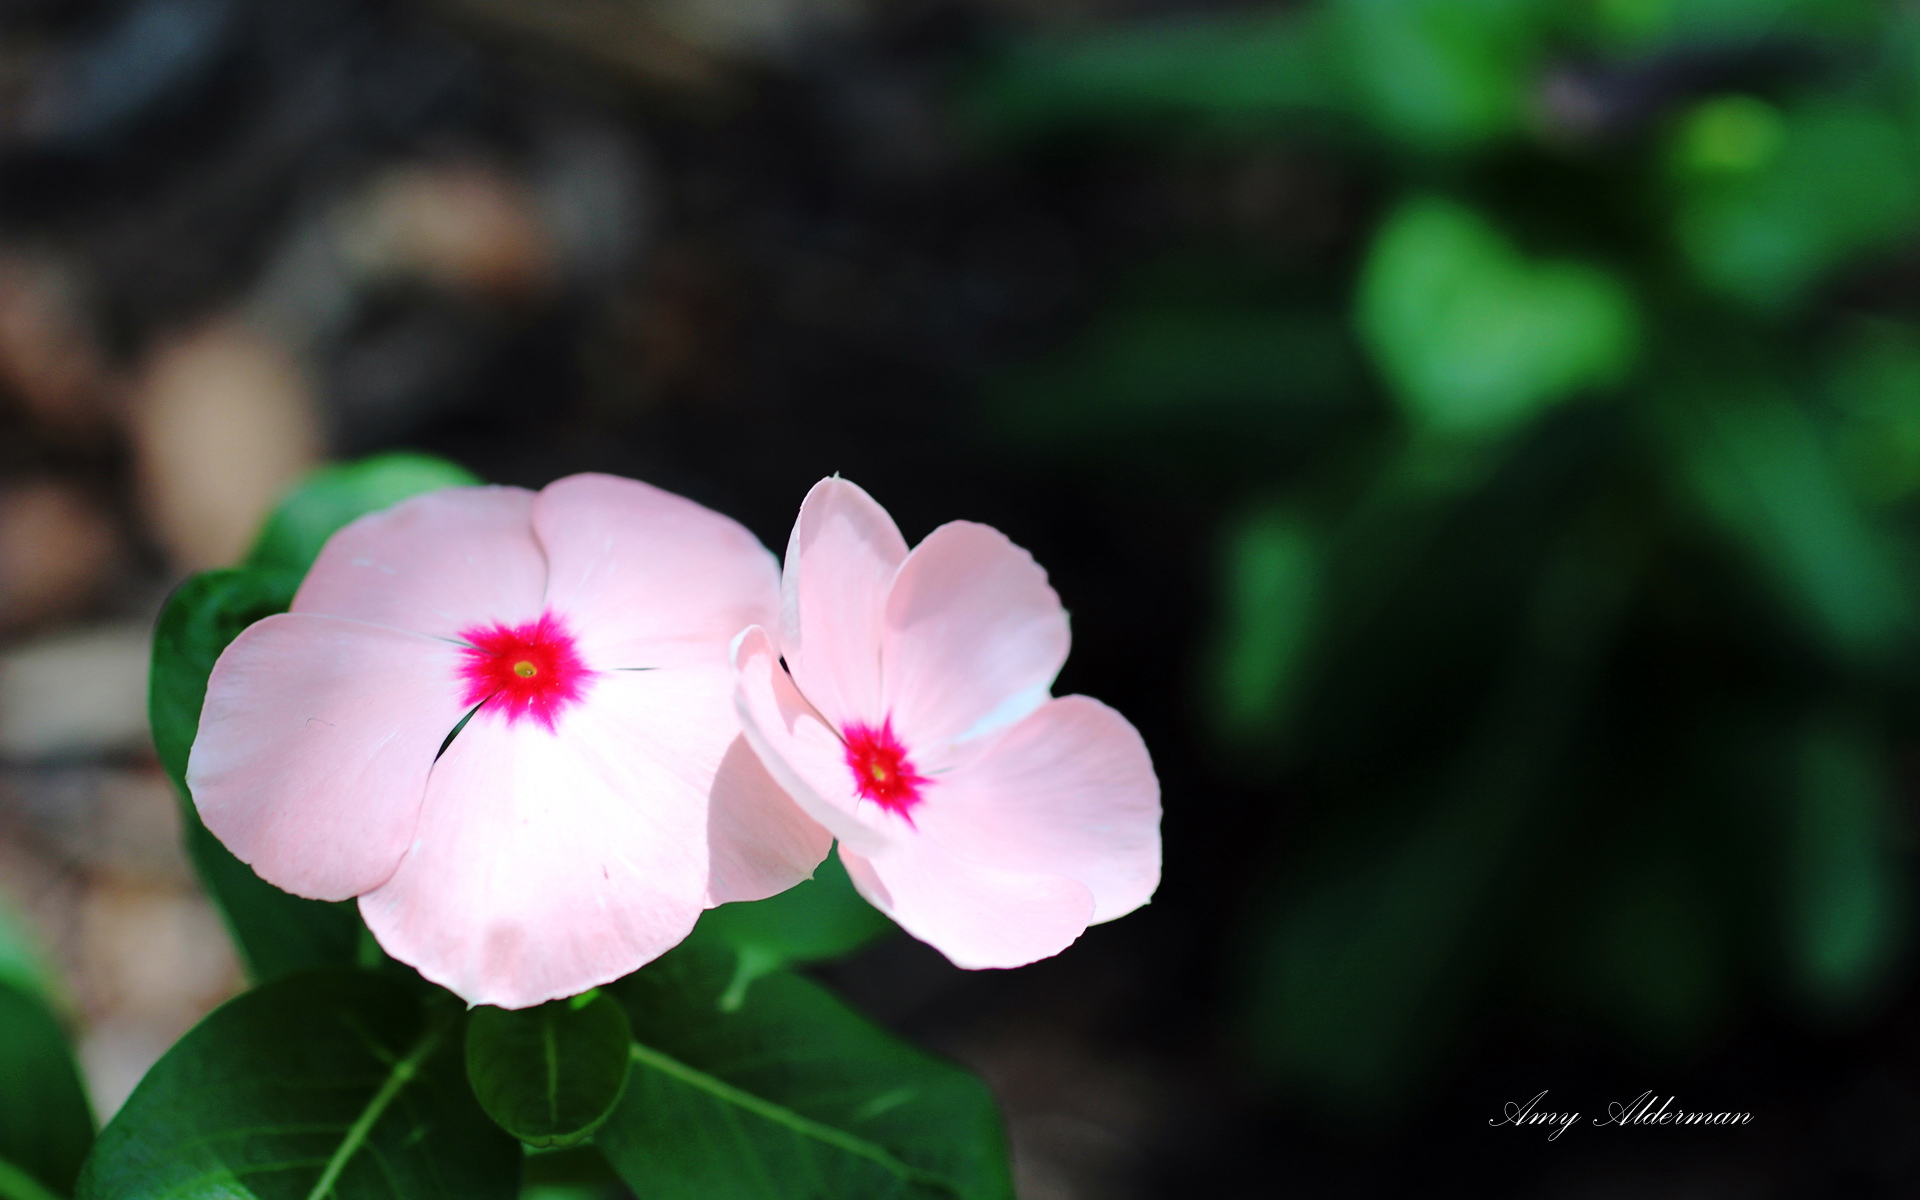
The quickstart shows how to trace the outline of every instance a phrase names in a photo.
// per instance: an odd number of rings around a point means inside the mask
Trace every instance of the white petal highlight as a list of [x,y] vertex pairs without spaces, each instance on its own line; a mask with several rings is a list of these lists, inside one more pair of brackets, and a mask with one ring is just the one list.
[[484,711],[456,738],[432,773],[414,842],[389,881],[360,898],[361,912],[384,949],[470,1002],[520,1008],[581,992],[631,972],[684,939],[706,903],[708,882],[707,801],[721,757],[732,738],[731,724],[714,721],[714,709],[726,705],[729,680],[724,672],[666,670],[601,677],[586,702],[566,712],[552,733],[535,723],[486,721]]

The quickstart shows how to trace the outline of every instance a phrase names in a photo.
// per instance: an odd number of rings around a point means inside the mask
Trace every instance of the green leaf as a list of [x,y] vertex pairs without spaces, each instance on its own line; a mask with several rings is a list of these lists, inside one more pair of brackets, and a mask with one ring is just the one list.
[[731,1200],[737,1196],[863,1200],[873,1197],[961,1197],[967,1200],[1011,1200],[1011,1185],[1000,1119],[986,1088],[972,1075],[906,1045],[856,1015],[816,985],[784,971],[761,980],[738,1011],[722,1012],[718,1001],[734,973],[726,955],[695,947],[678,950],[615,987],[629,1014],[636,1039],[627,1094],[595,1141],[637,1194],[652,1200]]
[[1740,44],[1766,39],[1782,44],[1799,44],[1801,39],[1867,31],[1884,22],[1884,11],[1868,0],[1603,0],[1586,8],[1595,34],[1623,49],[1646,53],[1674,44],[1719,46],[1723,53]]
[[10,984],[26,993],[40,996],[51,1004],[64,1002],[60,981],[40,951],[25,919],[0,896],[0,983]]
[[1796,303],[1826,272],[1863,253],[1891,244],[1913,227],[1920,186],[1905,135],[1888,117],[1864,105],[1828,101],[1789,110],[1778,117],[1778,129],[1761,136],[1763,152],[1727,160],[1700,152],[1746,115],[1753,126],[1766,106],[1741,96],[1706,101],[1681,127],[1675,149],[1678,195],[1675,223],[1681,245],[1702,281],[1732,299],[1765,312],[1778,312]]
[[1497,435],[1581,390],[1617,381],[1628,371],[1638,350],[1638,317],[1628,293],[1612,276],[1586,264],[1555,260],[1529,261],[1474,212],[1448,201],[1426,197],[1406,203],[1379,231],[1359,283],[1358,327],[1413,421],[1445,435]]
[[1013,444],[1109,460],[1132,449],[1162,470],[1169,454],[1182,451],[1213,473],[1226,461],[1242,460],[1265,475],[1275,451],[1297,443],[1299,426],[1350,412],[1364,376],[1352,340],[1333,314],[1303,305],[1281,305],[1260,297],[1175,294],[1199,290],[1186,280],[1145,273],[1133,286],[1145,295],[1120,299],[1056,354],[997,380],[988,398],[988,419],[994,431]]
[[1567,960],[1566,978],[1580,1005],[1654,1049],[1673,1054],[1697,1045],[1727,1014],[1731,982],[1724,932],[1714,905],[1711,880],[1669,820],[1658,818],[1641,824],[1588,894],[1584,913],[1554,934],[1553,948]]
[[408,453],[393,453],[321,468],[308,476],[285,497],[268,518],[246,560],[249,566],[305,573],[328,538],[341,527],[367,513],[381,510],[415,495],[444,488],[476,485],[481,481],[460,466],[435,457]]
[[399,982],[365,971],[327,969],[268,984],[225,1004],[184,1037],[152,1068],[102,1134],[80,1180],[80,1200],[183,1200],[190,1197],[258,1197],[264,1200],[381,1197],[514,1200],[519,1184],[522,1151],[477,1106],[467,1085],[460,1048],[463,1013],[449,997],[427,1002]]
[[1538,25],[1535,0],[1341,0],[1336,4],[1349,68],[1365,109],[1378,127],[1419,148],[1443,149],[1483,142],[1519,129],[1537,54]]
[[785,965],[831,960],[849,954],[894,927],[890,921],[858,894],[837,854],[828,854],[812,878],[773,897],[759,901],[721,905],[703,914],[688,942],[725,948],[737,955],[735,974],[720,1002],[725,1011],[737,1010],[753,981]]
[[1245,999],[1250,1048],[1260,1063],[1340,1106],[1363,1111],[1403,1100],[1409,1084],[1436,1061],[1445,1036],[1459,1021],[1479,987],[1494,936],[1513,910],[1513,897],[1502,891],[1562,785],[1558,769],[1590,703],[1591,685],[1628,593],[1627,581],[1609,555],[1578,543],[1558,554],[1534,585],[1526,628],[1479,730],[1439,776],[1420,780],[1385,815],[1376,807],[1355,813],[1343,839],[1323,849],[1318,866],[1273,884],[1254,925]]
[[1816,634],[1842,655],[1862,662],[1878,658],[1911,635],[1912,595],[1888,537],[1867,519],[1841,474],[1820,431],[1803,410],[1763,381],[1731,379],[1724,373],[1709,386],[1728,390],[1700,398],[1697,403],[1667,405],[1668,429],[1681,456],[1680,469],[1710,517],[1758,564],[1790,607],[1805,615]]
[[60,995],[57,981],[37,951],[23,923],[4,903],[0,903],[0,1200],[42,1200],[35,1188],[68,1195],[95,1134],[93,1114],[64,1029],[54,1011]]
[[583,1141],[610,1115],[626,1084],[631,1034],[623,1009],[610,996],[595,992],[515,1012],[487,1006],[475,1009],[469,1019],[465,1051],[468,1076],[480,1104],[498,1125],[527,1144],[542,1148],[566,1146]]
[[1269,128],[1292,113],[1340,108],[1345,84],[1330,54],[1329,25],[1314,8],[1276,14],[1268,11],[1134,21],[1078,36],[1034,38],[1022,43],[974,81],[964,97],[965,108],[980,128],[1003,137],[1031,136],[1064,126],[1091,124],[1103,126],[1174,118],[1228,128]]
[[1857,1012],[1885,981],[1906,943],[1909,884],[1898,850],[1903,841],[1896,786],[1879,736],[1842,712],[1819,713],[1797,732],[1781,840],[1783,856],[1780,893],[1786,958],[1796,991],[1814,1008],[1829,1015]]
[[288,607],[300,578],[291,571],[237,568],[201,573],[180,586],[168,600],[156,628],[148,710],[158,754],[176,788],[187,846],[202,882],[222,912],[253,978],[264,981],[314,967],[355,963],[360,941],[361,922],[350,904],[332,904],[295,897],[266,882],[228,851],[201,823],[185,786],[185,772],[210,672],[221,651],[249,624]]
[[203,883],[222,912],[254,980],[265,981],[310,968],[360,962],[365,943],[361,921],[350,903],[334,904],[297,898],[265,882],[229,851],[201,824],[185,784],[185,772],[211,669],[226,646],[250,624],[288,608],[308,567],[328,537],[347,522],[422,491],[477,482],[466,471],[445,461],[421,455],[395,454],[323,468],[295,487],[270,516],[245,566],[202,573],[188,580],[169,598],[156,629],[148,711],[157,751],[178,793],[187,848]]
[[520,1200],[633,1200],[631,1195],[598,1148],[588,1144],[553,1150],[528,1150],[525,1160]]
[[1838,462],[1855,492],[1870,503],[1891,503],[1920,492],[1920,337],[1905,322],[1863,322],[1847,340],[1831,370],[1825,393],[1842,417],[1836,445]]
[[33,1186],[60,1195],[69,1195],[94,1136],[93,1115],[63,1028],[41,995],[9,979],[0,979],[0,1199],[34,1200]]
[[1069,126],[1138,127],[1158,133],[1170,122],[1227,134],[1298,133],[1303,115],[1354,118],[1420,149],[1455,149],[1518,131],[1537,64],[1543,5],[1535,0],[1338,0],[1334,3],[1130,21],[1082,35],[1032,38],[985,72],[966,95],[967,106],[981,128],[1003,136],[1029,136]]
[[1320,603],[1322,565],[1314,532],[1298,513],[1276,508],[1244,519],[1228,535],[1222,584],[1222,613],[1213,673],[1217,712],[1224,731],[1238,739],[1269,738],[1281,730],[1298,690]]

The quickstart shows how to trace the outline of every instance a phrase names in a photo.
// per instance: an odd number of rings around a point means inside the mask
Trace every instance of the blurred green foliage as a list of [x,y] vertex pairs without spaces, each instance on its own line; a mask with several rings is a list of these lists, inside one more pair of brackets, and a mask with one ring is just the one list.
[[45,1200],[69,1194],[94,1137],[94,1116],[65,1031],[57,1015],[63,1001],[57,979],[32,944],[18,915],[0,904],[0,1195],[13,1200]]
[[[1113,272],[1113,285],[1057,350],[993,381],[984,400],[988,428],[1010,448],[1208,499],[1219,520],[1214,629],[1196,660],[1197,714],[1225,769],[1309,810],[1279,824],[1238,927],[1239,1044],[1278,1079],[1339,1109],[1394,1105],[1458,1054],[1476,1011],[1528,1005],[1596,1026],[1652,1053],[1692,1055],[1756,1008],[1784,1009],[1817,1026],[1863,1020],[1900,985],[1912,950],[1910,795],[1899,770],[1920,731],[1920,273],[1920,16],[1863,0],[1320,0],[1296,5],[1138,18],[1003,46],[967,80],[958,101],[986,148],[1046,164],[1144,156],[1168,172],[1229,181],[1263,169],[1271,211],[1189,227]],[[1229,841],[1259,841],[1263,817],[1242,812]]]
[[1636,353],[1636,317],[1627,291],[1606,273],[1574,262],[1528,262],[1481,217],[1457,204],[1422,197],[1407,204],[1388,219],[1377,236],[1359,281],[1358,323],[1412,424],[1452,435],[1492,436],[1587,388],[1619,380]]

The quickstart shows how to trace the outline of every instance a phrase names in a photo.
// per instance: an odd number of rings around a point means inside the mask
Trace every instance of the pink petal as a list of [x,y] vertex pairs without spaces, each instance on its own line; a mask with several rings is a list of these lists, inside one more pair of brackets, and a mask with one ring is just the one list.
[[887,602],[883,650],[885,706],[905,743],[926,754],[973,731],[992,717],[1007,721],[1026,715],[1003,707],[1025,696],[1027,709],[1038,704],[1067,657],[1070,640],[1066,615],[1044,572],[1028,553],[988,526],[956,521],[938,528],[911,552],[900,567]]
[[492,720],[484,708],[445,752],[433,771],[412,846],[389,881],[359,899],[368,926],[388,952],[471,1002],[517,1008],[576,994],[629,973],[684,939],[708,900],[708,800],[719,764],[736,733],[727,703],[731,680],[721,669],[688,668],[601,675],[582,702],[561,715],[553,732],[536,723]]
[[462,715],[458,647],[429,637],[336,617],[295,613],[270,617],[246,629],[224,652],[212,671],[186,778],[201,817],[217,838],[268,881],[299,896],[343,900],[377,886],[392,874],[411,838],[436,752]]
[[902,841],[869,859],[842,847],[840,854],[858,891],[908,932],[938,949],[957,965],[969,969],[1018,967],[1059,953],[1083,932],[1091,920],[1092,900],[1085,886],[1063,877],[995,869],[959,860],[928,839]]
[[886,511],[856,485],[834,476],[815,485],[804,501],[790,539],[785,561],[780,652],[807,699],[838,728],[857,720],[878,721],[881,717],[881,637],[887,590],[900,563],[907,557],[906,543]]
[[749,624],[771,624],[778,610],[778,566],[772,555],[741,524],[692,502],[639,481],[586,473],[559,480],[543,490],[533,504],[532,522],[548,564],[545,598],[549,606],[566,617],[586,661],[599,670],[703,663],[725,670],[727,646]]
[[808,816],[770,775],[743,736],[734,740],[721,760],[711,793],[707,830],[711,861],[706,906],[768,898],[810,877],[832,848],[832,835]]
[[532,530],[533,493],[514,487],[452,488],[411,498],[389,509],[362,517],[336,533],[326,544],[293,601],[292,611],[341,616],[448,639],[475,625],[516,625],[539,618],[547,564]]
[[1070,696],[1048,702],[940,778],[939,789],[914,813],[920,834],[960,859],[1011,871],[1044,873],[1078,880],[1092,892],[1094,923],[1114,919],[1146,903],[1159,883],[1161,859],[1159,786],[1149,755],[1137,731],[1119,713],[1090,697]]
[[869,853],[883,849],[901,829],[901,822],[870,803],[862,805],[846,762],[844,744],[822,715],[803,698],[786,672],[780,668],[772,642],[765,630],[757,626],[744,630],[734,645],[737,711],[747,740],[774,781],[811,817],[844,843]]

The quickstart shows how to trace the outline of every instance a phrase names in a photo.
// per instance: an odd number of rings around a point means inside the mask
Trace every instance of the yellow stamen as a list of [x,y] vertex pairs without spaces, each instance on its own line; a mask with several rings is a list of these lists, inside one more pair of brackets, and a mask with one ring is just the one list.
[[538,674],[538,667],[530,661],[523,660],[514,664],[513,669],[514,673],[523,678],[532,678]]

